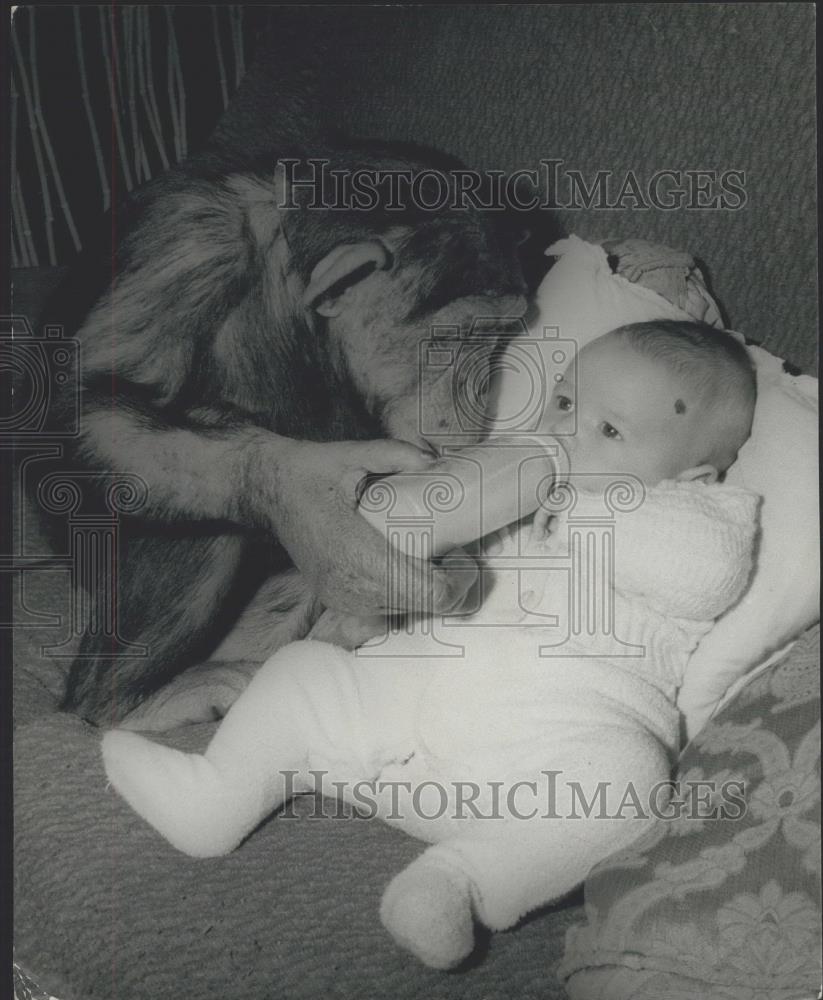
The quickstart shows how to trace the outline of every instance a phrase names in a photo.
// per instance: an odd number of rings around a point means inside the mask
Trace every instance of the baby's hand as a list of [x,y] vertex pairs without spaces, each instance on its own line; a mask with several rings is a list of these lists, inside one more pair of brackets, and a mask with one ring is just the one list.
[[532,544],[537,544],[545,542],[550,536],[552,529],[551,523],[556,516],[542,506],[539,507],[534,516],[529,541]]

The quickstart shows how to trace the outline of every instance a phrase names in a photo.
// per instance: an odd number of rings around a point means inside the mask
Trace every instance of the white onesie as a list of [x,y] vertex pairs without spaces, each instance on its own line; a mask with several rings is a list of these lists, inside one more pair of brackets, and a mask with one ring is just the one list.
[[[742,594],[750,573],[758,497],[738,487],[668,481],[621,508],[578,490],[573,508],[559,515],[546,542],[530,542],[527,529],[505,532],[489,548],[491,591],[477,612],[460,622],[461,655],[429,633],[397,634],[352,653],[323,642],[305,640],[283,647],[266,662],[225,717],[204,756],[184,754],[125,730],[107,733],[102,744],[107,773],[116,790],[176,847],[198,857],[227,853],[294,792],[322,787],[432,845],[387,887],[380,913],[395,938],[433,967],[452,967],[471,950],[473,916],[495,931],[512,926],[527,912],[576,888],[594,864],[636,839],[647,827],[677,751],[678,716],[674,700],[688,656],[715,619]],[[494,571],[494,563],[513,563],[517,571]]]

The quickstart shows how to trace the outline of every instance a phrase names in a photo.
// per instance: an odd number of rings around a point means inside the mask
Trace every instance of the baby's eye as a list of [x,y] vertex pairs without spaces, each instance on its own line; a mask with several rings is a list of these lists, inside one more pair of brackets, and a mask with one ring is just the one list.
[[574,407],[574,402],[568,397],[563,395],[557,396],[557,405],[559,409],[565,412],[571,412]]
[[622,440],[622,437],[617,429],[607,422],[603,421],[600,425],[600,431],[605,437],[614,440]]

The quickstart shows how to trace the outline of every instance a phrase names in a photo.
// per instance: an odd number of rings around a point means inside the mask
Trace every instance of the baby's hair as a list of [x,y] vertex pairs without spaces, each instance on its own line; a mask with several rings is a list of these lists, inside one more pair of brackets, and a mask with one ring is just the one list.
[[[624,325],[611,331],[611,335],[623,338],[635,350],[652,360],[658,361],[683,378],[696,392],[701,405],[719,422],[723,440],[707,458],[722,471],[733,462],[737,452],[750,434],[756,398],[756,374],[746,348],[733,335],[702,322],[673,320],[654,320]],[[679,398],[674,404],[677,413],[685,412],[685,406]]]

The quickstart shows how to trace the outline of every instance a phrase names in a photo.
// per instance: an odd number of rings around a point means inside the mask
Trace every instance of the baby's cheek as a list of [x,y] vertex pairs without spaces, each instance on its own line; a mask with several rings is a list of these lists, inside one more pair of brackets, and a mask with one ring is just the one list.
[[[605,447],[598,443],[590,442],[579,444],[569,456],[571,472],[581,476],[594,477],[600,475],[632,475],[644,479],[645,463],[636,459],[629,451],[620,447],[620,443],[610,442],[605,440]],[[592,479],[591,488],[598,488],[604,484],[595,484]],[[582,481],[579,485],[586,489],[586,482]]]
[[575,436],[572,440],[573,444],[569,452],[569,460],[572,473],[587,474],[613,471],[607,454],[603,455],[603,450],[591,441]]

